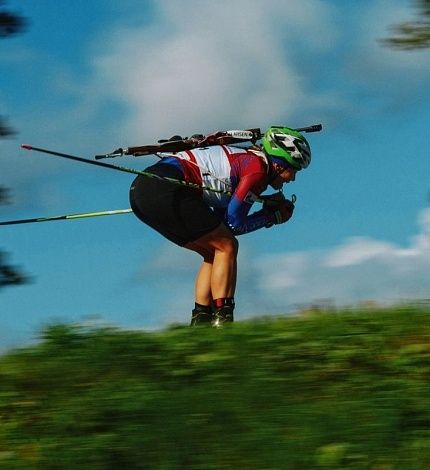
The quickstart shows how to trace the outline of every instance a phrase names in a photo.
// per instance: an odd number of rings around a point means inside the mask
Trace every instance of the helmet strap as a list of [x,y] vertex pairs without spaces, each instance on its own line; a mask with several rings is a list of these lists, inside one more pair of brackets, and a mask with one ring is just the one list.
[[285,171],[286,167],[275,162],[270,158],[268,158],[269,162],[269,184],[274,180],[282,173]]

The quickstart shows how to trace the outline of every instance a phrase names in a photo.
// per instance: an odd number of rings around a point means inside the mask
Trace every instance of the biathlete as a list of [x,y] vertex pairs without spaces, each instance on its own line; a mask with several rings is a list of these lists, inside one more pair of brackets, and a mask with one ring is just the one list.
[[250,214],[251,206],[269,186],[279,191],[285,183],[295,181],[296,173],[310,164],[311,154],[308,142],[300,132],[284,127],[270,127],[261,139],[261,145],[245,149],[232,146],[217,145],[164,155],[160,161],[149,167],[144,171],[160,176],[193,183],[204,188],[191,188],[160,179],[138,175],[130,188],[130,200],[133,211],[138,218],[174,243],[202,255],[203,261],[197,275],[195,285],[195,302],[190,325],[209,325],[220,327],[234,320],[234,299],[237,276],[238,235],[284,223],[290,219],[294,210],[293,202],[282,197],[264,203],[261,209]]

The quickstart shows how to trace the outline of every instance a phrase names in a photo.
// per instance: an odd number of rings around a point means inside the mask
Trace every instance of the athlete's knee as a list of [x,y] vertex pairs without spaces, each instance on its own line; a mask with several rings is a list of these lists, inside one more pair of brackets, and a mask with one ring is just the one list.
[[224,224],[222,224],[211,232],[197,240],[193,242],[186,244],[185,247],[198,252],[204,257],[212,257],[217,253],[221,252],[231,256],[236,257],[238,252],[239,243],[235,236],[226,228]]
[[211,251],[203,250],[198,253],[203,257],[203,260],[204,262],[212,264],[213,263],[215,254],[214,251]]
[[211,247],[199,245],[199,244],[195,242],[191,242],[183,246],[186,248],[195,252],[202,256],[202,257],[205,262],[212,263],[213,261],[215,252],[214,251]]
[[217,250],[233,256],[236,257],[238,253],[239,245],[238,239],[233,236],[229,237],[224,237],[219,240],[217,244]]

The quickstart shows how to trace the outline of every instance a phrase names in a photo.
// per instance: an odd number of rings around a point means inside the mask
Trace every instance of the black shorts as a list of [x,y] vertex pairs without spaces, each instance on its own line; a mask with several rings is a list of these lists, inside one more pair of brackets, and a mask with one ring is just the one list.
[[[168,239],[178,245],[183,246],[189,242],[194,241],[212,231],[222,223],[222,219],[204,202],[198,190],[143,175],[139,175],[133,182],[130,189],[130,202],[132,210],[138,218]],[[157,175],[182,180],[183,176],[179,169],[169,164],[157,163],[144,171]]]

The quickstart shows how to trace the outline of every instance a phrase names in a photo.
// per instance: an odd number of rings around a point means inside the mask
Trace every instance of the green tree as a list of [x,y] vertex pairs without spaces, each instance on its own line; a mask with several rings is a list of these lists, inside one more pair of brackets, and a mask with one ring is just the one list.
[[[0,38],[6,38],[19,33],[25,29],[27,22],[25,18],[20,15],[7,10],[4,7],[5,2],[0,0]],[[16,285],[25,283],[27,278],[18,267],[11,265],[7,263],[7,256],[5,252],[0,249],[0,288],[10,285]],[[14,129],[7,124],[5,117],[0,116],[0,138],[7,138],[13,136],[15,133]],[[10,197],[8,189],[4,186],[0,186],[0,205],[5,204],[10,202]]]
[[[7,38],[24,31],[27,25],[27,20],[19,14],[9,11],[4,7],[5,3],[5,0],[0,0],[0,39]],[[0,116],[0,138],[10,137],[16,133],[6,122],[4,117]]]
[[407,50],[422,49],[430,47],[430,0],[415,0],[416,18],[409,21],[403,22],[392,27],[392,34],[387,38],[383,40],[384,44],[395,49]]
[[4,38],[22,32],[25,28],[27,24],[27,20],[20,15],[10,11],[6,10],[3,6],[6,2],[4,0],[0,0],[0,37]]
[[0,138],[7,138],[12,136],[15,135],[15,131],[7,124],[5,118],[0,116]]

